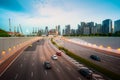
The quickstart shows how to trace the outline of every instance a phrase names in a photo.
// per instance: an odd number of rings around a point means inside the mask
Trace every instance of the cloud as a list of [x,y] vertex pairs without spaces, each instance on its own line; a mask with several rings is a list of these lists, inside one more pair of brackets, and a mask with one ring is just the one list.
[[[25,28],[23,29],[27,28],[29,29],[35,27],[40,27],[44,29],[46,27],[44,26],[49,26],[49,28],[55,28],[56,25],[61,25],[63,27],[68,24],[70,24],[72,28],[77,28],[77,24],[80,24],[81,21],[88,22],[93,21],[102,23],[101,22],[102,20],[106,18],[112,18],[116,17],[117,18],[119,14],[117,15],[118,11],[117,14],[116,12],[112,11],[112,12],[105,9],[104,9],[104,5],[100,4],[101,5],[97,4],[91,5],[94,4],[90,1],[91,3],[84,2],[84,0],[75,0],[77,1],[71,0],[28,0],[22,0],[16,1],[13,3],[11,3],[15,0],[8,0],[8,2],[9,3],[6,3],[2,2],[0,6],[2,8],[7,9],[3,11],[0,8],[0,15],[3,21],[4,18],[4,24],[8,26],[8,18],[11,18],[12,25],[14,26],[18,26],[18,24],[20,24]],[[19,9],[23,9],[28,11],[27,13],[19,10]],[[11,8],[5,8],[5,6],[10,7],[8,6],[12,6]],[[13,4],[15,4],[15,8],[13,9],[12,10],[13,6]],[[19,11],[21,11],[16,13],[17,9]],[[7,0],[3,0],[5,1],[7,1]],[[3,5],[2,3],[3,3],[5,4]],[[98,5],[97,7],[95,6]],[[89,0],[85,0],[87,1]],[[14,3],[18,3],[16,4]],[[103,7],[101,7],[102,5]],[[115,16],[115,12],[116,14]]]

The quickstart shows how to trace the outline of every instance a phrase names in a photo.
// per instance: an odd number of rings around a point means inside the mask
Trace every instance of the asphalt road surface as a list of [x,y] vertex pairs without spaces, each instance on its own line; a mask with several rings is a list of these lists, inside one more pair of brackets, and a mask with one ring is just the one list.
[[[85,78],[79,74],[75,66],[64,58],[65,57],[60,56],[59,55],[58,60],[52,60],[51,57],[52,55],[56,53],[56,52],[50,45],[50,43],[47,38],[43,38],[45,39],[42,39],[32,44],[32,46],[30,46],[26,49],[23,52],[12,64],[4,73],[1,77],[0,75],[0,80],[86,80],[86,78]],[[45,69],[43,65],[44,60],[45,61],[50,61],[52,65],[52,69],[48,70]]]
[[[118,57],[113,56],[103,53],[96,51],[92,49],[83,47],[74,43],[70,42],[67,41],[59,38],[55,38],[55,40],[59,45],[63,46],[73,52],[79,56],[80,56],[96,64],[98,64],[98,65],[103,67],[109,70],[118,74],[120,74],[120,58]],[[100,57],[102,61],[100,62],[90,59],[90,55],[92,55],[93,54],[98,55]]]

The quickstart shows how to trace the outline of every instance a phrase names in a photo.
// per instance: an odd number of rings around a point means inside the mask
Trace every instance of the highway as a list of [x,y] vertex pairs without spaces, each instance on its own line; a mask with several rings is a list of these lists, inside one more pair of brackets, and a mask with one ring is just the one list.
[[[119,64],[120,58],[118,57],[113,56],[100,52],[96,51],[93,49],[87,48],[80,45],[74,44],[76,43],[69,42],[66,40],[61,39],[63,38],[59,39],[61,38],[55,38],[55,40],[57,43],[58,44],[68,49],[73,52],[79,56],[84,58],[96,64],[98,64],[98,65],[103,67],[109,70],[118,74],[120,74],[120,62]],[[100,57],[102,61],[100,62],[90,59],[90,55],[92,55],[93,54],[98,55]]]
[[[45,38],[43,39],[42,39],[32,44],[32,46],[30,46],[24,50],[22,54],[18,57],[0,77],[0,80],[87,80],[87,79],[80,75],[77,70],[76,66],[74,65],[65,58],[61,56],[58,57],[58,60],[53,60],[52,61],[51,56],[57,52],[52,48],[50,44],[51,44],[49,40],[47,39],[49,38]],[[45,69],[43,65],[44,61],[50,61],[52,65],[52,69],[48,70]]]

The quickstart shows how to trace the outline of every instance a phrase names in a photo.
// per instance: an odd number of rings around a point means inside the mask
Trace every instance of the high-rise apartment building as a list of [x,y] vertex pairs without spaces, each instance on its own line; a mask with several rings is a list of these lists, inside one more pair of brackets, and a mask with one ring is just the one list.
[[103,25],[99,24],[96,23],[95,26],[96,30],[98,31],[95,32],[99,34],[102,33],[102,26]]
[[65,35],[70,35],[70,29],[71,31],[70,26],[71,25],[66,25],[65,28]]
[[60,25],[58,25],[58,35],[61,35]]
[[102,33],[106,34],[111,33],[112,33],[112,20],[111,19],[107,19],[103,21],[102,24]]
[[118,31],[120,31],[120,20],[116,20],[115,22],[114,20],[114,33]]
[[95,32],[94,28],[95,30],[94,23],[95,22],[89,22],[85,25],[88,27],[89,27],[90,32],[89,30],[90,34],[94,34],[95,33],[94,30]]
[[45,35],[48,36],[48,26],[46,26],[45,29]]
[[78,24],[78,29],[77,27],[76,34],[78,35],[82,34],[82,29],[81,25]]

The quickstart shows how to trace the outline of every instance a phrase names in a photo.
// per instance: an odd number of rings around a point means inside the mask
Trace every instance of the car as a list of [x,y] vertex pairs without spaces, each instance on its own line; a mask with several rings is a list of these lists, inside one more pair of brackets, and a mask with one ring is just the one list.
[[54,55],[50,57],[54,60],[57,60],[59,58],[55,55]]
[[36,41],[39,42],[39,40]]
[[59,56],[61,56],[61,52],[57,52],[55,53]]
[[32,47],[32,44],[28,45],[31,47]]
[[105,80],[101,75],[97,74],[92,74],[92,80]]
[[97,61],[101,61],[100,57],[96,55],[91,55],[90,58]]
[[92,73],[94,72],[90,72],[92,71],[86,68],[82,68],[78,70],[80,74],[87,78],[87,79],[91,79],[92,77]]
[[45,69],[51,69],[52,67],[50,62],[49,61],[45,61],[44,64]]

